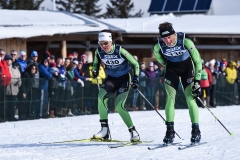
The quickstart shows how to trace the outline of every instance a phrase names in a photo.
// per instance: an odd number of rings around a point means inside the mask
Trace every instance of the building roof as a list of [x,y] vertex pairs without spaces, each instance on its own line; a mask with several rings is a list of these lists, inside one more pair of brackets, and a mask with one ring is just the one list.
[[49,35],[50,36],[56,34],[66,34],[80,32],[87,32],[98,31],[103,29],[110,28],[108,26],[102,23],[97,22],[97,21],[87,17],[88,16],[77,14],[73,14],[68,12],[52,11],[47,11],[13,10],[0,10],[1,19],[0,22],[0,39],[10,38],[15,37],[22,38],[26,38],[45,35]]
[[152,0],[149,8],[148,11],[151,14],[155,14],[176,13],[202,13],[207,12],[210,8],[212,1],[213,0]]
[[171,13],[172,14],[162,15],[155,15],[148,17],[140,18],[118,19],[101,19],[101,21],[109,24],[113,24],[123,29],[128,33],[151,33],[155,34],[158,33],[158,28],[159,24],[167,21],[168,22],[172,23],[175,30],[175,31],[188,33],[189,34],[226,34],[232,34],[240,36],[240,23],[239,18],[240,20],[240,15],[228,15],[224,16],[216,15],[189,15],[175,16],[175,15]]
[[11,38],[26,38],[44,36],[51,36],[57,34],[86,33],[94,32],[94,33],[104,29],[110,29],[120,31],[123,33],[134,34],[158,34],[158,28],[159,24],[167,21],[173,24],[175,31],[180,32],[184,32],[190,34],[203,34],[208,35],[210,34],[218,36],[227,35],[231,34],[231,35],[240,37],[240,20],[240,15],[188,15],[176,16],[172,13],[165,15],[153,15],[149,17],[136,18],[120,19],[96,19],[80,14],[73,14],[68,12],[40,11],[7,10],[0,10],[1,19],[0,22],[0,39]]

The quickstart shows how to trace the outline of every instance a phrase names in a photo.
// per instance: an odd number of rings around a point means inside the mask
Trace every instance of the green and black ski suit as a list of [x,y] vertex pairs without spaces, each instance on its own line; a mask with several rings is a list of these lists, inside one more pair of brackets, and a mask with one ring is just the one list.
[[116,93],[114,105],[117,111],[120,115],[127,127],[129,128],[133,126],[133,123],[129,113],[124,106],[129,93],[131,80],[130,70],[132,65],[133,67],[135,76],[139,76],[139,66],[138,62],[134,59],[132,55],[118,44],[113,44],[110,52],[108,53],[103,50],[99,47],[96,49],[95,54],[93,65],[93,70],[98,70],[101,60],[105,66],[105,70],[107,77],[100,88],[98,96],[98,109],[100,116],[100,120],[104,120],[108,119],[108,108],[107,103],[109,98],[112,94]]
[[201,74],[202,68],[201,59],[200,55],[193,42],[188,38],[186,38],[184,33],[178,32],[176,34],[175,45],[171,46],[166,45],[160,37],[157,44],[154,47],[154,54],[156,58],[165,68],[165,77],[164,82],[165,88],[167,95],[167,100],[165,108],[166,120],[168,122],[174,122],[175,110],[175,99],[177,90],[180,82],[181,82],[186,100],[189,110],[190,117],[192,123],[199,123],[199,118],[198,107],[194,98],[192,94],[192,90],[193,80],[201,80]]

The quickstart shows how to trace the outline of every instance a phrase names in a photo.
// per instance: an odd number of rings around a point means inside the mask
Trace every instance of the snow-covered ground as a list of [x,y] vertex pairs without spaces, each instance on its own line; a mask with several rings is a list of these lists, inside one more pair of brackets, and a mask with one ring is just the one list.
[[[158,159],[171,160],[197,160],[201,159],[208,160],[240,160],[240,155],[239,151],[240,147],[240,139],[239,135],[240,131],[240,115],[239,117],[240,106],[224,106],[210,109],[214,114],[226,127],[229,131],[234,133],[234,136],[230,136],[226,130],[215,119],[207,109],[199,108],[200,118],[200,127],[202,135],[202,142],[207,142],[207,144],[179,151],[177,146],[171,146],[166,148],[162,148],[154,150],[149,150],[146,148],[155,146],[161,143],[165,133],[165,124],[158,114],[154,111],[146,111],[130,112],[134,123],[140,135],[142,140],[154,140],[152,143],[135,146],[130,146],[113,149],[108,148],[108,143],[75,143],[53,144],[41,144],[41,143],[79,139],[88,138],[100,130],[99,117],[98,115],[79,116],[73,117],[35,120],[27,121],[12,122],[0,123],[1,136],[0,141],[0,160],[8,159],[15,160],[27,159],[54,160],[62,159],[67,160],[91,159],[96,160],[115,160],[150,159],[154,160]],[[175,119],[175,130],[184,140],[182,142],[186,144],[190,142],[191,124],[187,109],[177,109]],[[112,138],[120,140],[129,140],[129,132],[117,113],[113,113],[109,115],[109,122]],[[176,135],[175,142],[181,141]],[[158,111],[165,117],[163,110]]]

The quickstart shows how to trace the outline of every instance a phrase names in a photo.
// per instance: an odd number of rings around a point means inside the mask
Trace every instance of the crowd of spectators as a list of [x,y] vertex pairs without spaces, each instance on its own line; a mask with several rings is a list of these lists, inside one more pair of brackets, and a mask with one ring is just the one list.
[[[41,59],[38,59],[39,52],[33,50],[28,58],[26,51],[20,51],[19,54],[15,50],[11,50],[7,55],[4,49],[0,49],[0,121],[12,121],[33,119],[62,117],[79,115],[97,113],[97,96],[99,87],[107,76],[104,70],[104,64],[100,68],[98,79],[92,78],[92,61],[88,61],[87,53],[80,55],[76,52],[68,54],[66,58],[56,57],[49,52],[41,53]],[[202,61],[203,66],[202,75],[200,83],[202,90],[201,98],[205,104],[198,103],[199,107],[204,107],[205,105],[209,107],[216,107],[216,96],[219,99],[226,99],[233,104],[239,104],[240,86],[240,61],[233,61],[227,62],[226,59],[218,60],[214,59],[208,62]],[[164,67],[156,61],[152,61],[147,63],[143,62],[138,63],[140,67],[139,82],[139,89],[145,97],[140,96],[138,90],[131,90],[125,106],[129,111],[160,109],[164,109],[166,99],[166,95],[164,89]],[[109,105],[109,112],[114,112],[114,106]],[[221,93],[227,93],[231,95],[229,97]],[[147,103],[146,98],[151,104]],[[133,57],[138,60],[137,56]],[[178,88],[181,90],[181,86]],[[111,103],[111,99],[108,101]]]
[[[83,93],[86,98],[82,99],[83,87],[90,87],[90,85],[96,85],[96,79],[93,79],[91,74],[92,67],[92,63],[87,61],[87,55],[83,53],[80,57],[76,51],[66,56],[66,58],[56,57],[49,52],[41,53],[42,57],[39,61],[38,57],[39,55],[37,51],[32,51],[29,58],[24,50],[19,52],[19,58],[17,51],[13,50],[7,55],[4,49],[0,49],[0,93],[0,121],[12,121],[32,119],[47,118],[61,117],[85,114],[91,114],[93,104],[97,106],[97,100],[93,101],[92,96],[97,96],[97,90],[95,91],[89,88],[87,93]],[[97,78],[100,85],[106,76],[106,75],[102,67],[101,66],[99,75]]]

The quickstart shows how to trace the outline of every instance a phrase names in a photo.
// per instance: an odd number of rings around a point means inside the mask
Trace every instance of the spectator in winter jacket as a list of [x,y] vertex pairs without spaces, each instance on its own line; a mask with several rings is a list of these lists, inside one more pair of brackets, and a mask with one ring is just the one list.
[[234,84],[235,81],[237,77],[236,63],[234,61],[230,62],[230,65],[226,68],[225,73],[226,71],[226,78],[228,83],[230,84]]
[[25,70],[22,75],[22,84],[19,91],[19,95],[18,97],[20,102],[18,106],[18,110],[19,120],[25,120],[33,118],[31,114],[33,113],[31,105],[32,103],[32,94],[33,96],[32,88],[34,80],[35,74],[37,73],[38,69],[38,67],[36,63],[30,63]]
[[8,121],[16,121],[17,119],[15,117],[15,108],[17,100],[17,95],[19,91],[19,87],[20,87],[22,82],[21,81],[21,75],[18,68],[12,65],[12,60],[13,62],[12,56],[10,54],[6,54],[4,58],[8,66],[8,68],[11,74],[11,81],[10,85],[6,86],[6,93],[5,91],[6,97],[6,116]]
[[31,54],[30,58],[27,59],[27,65],[32,64],[30,63],[34,63],[38,64],[37,60],[38,62],[38,52],[36,51],[32,51]]
[[49,68],[49,63],[47,58],[43,59],[42,59],[41,63],[38,65],[40,77],[40,86],[39,86],[41,90],[41,99],[40,106],[39,117],[46,118],[47,118],[47,112],[48,96],[48,87],[49,81],[52,77],[52,75],[56,73],[55,72],[53,69]]
[[5,50],[0,48],[0,61],[4,60],[4,57],[6,53]]
[[226,84],[227,88],[226,86],[227,92],[228,93],[230,94],[227,96],[232,98],[231,100],[232,104],[237,104],[237,87],[235,81],[236,83],[237,76],[236,63],[233,61],[231,61],[229,65],[226,69],[225,71],[226,73],[226,79],[228,83]]
[[213,70],[211,70],[212,74],[212,81],[210,89],[210,101],[209,105],[212,107],[216,107],[215,93],[217,81],[219,77],[219,72],[220,62],[216,60],[215,64],[214,65]]
[[5,121],[4,105],[4,101],[5,91],[6,86],[10,85],[11,77],[11,75],[9,71],[8,66],[5,60],[4,59],[5,55],[5,51],[4,49],[0,49],[0,122]]
[[[39,118],[40,103],[41,95],[41,89],[39,88],[40,78],[39,74],[39,70],[37,68],[36,74],[35,72],[32,86],[32,103],[31,108],[30,112],[31,110],[30,116],[31,114],[31,118]],[[27,65],[29,65],[33,63],[35,63],[38,67],[38,53],[37,51],[33,51],[32,50],[31,55],[29,59],[27,59]]]
[[[146,66],[144,62],[143,62],[141,63],[140,64],[139,82],[139,88],[144,95],[145,97],[146,95],[146,73],[145,75]],[[146,110],[145,103],[146,103],[144,99],[145,98],[140,97],[140,105],[139,110]]]
[[[147,79],[146,86],[147,84],[147,95],[148,99],[151,104],[155,104],[153,103],[154,101],[154,97],[155,89],[157,81],[157,74],[154,70],[154,64],[153,62],[149,62],[148,68],[145,71],[145,72]],[[147,109],[149,110],[152,109],[149,105],[148,105]]]
[[10,53],[13,59],[13,61],[12,65],[15,66],[19,69],[19,70],[21,74],[21,67],[19,63],[17,61],[17,51],[15,50],[11,50]]
[[20,51],[19,55],[20,53],[20,56],[17,60],[18,64],[19,63],[21,67],[21,75],[25,70],[25,69],[27,66],[27,61],[26,60],[27,56],[25,51]]
[[[210,70],[206,66],[202,65],[202,70],[200,84],[201,90],[201,94],[200,96],[203,102],[205,101],[205,98],[206,100],[206,103],[207,107],[209,107],[210,99],[210,88],[212,80],[212,74]],[[206,98],[205,97],[204,94],[206,94]],[[203,59],[202,62],[204,63]],[[203,105],[202,107],[204,107]]]
[[49,63],[49,67],[55,71],[55,75],[54,73],[50,81],[49,82],[49,97],[50,101],[49,105],[50,103],[49,110],[49,117],[51,118],[55,118],[57,115],[57,110],[60,110],[59,106],[58,97],[59,99],[58,94],[58,77],[59,71],[57,67],[56,68],[56,63],[52,61],[53,62]]

